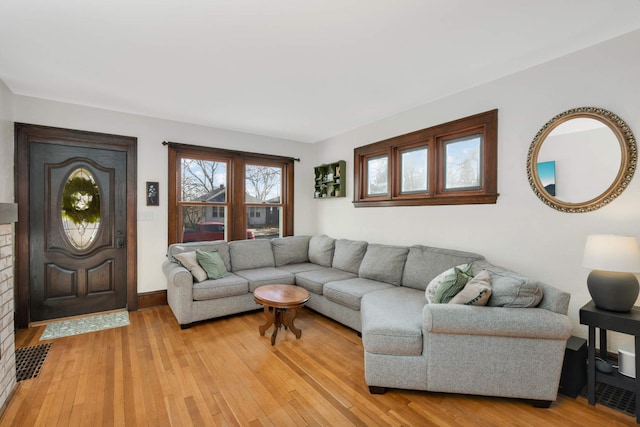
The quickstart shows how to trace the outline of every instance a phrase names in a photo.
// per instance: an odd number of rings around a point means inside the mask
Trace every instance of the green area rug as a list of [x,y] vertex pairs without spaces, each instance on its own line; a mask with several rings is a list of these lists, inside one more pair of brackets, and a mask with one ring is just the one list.
[[47,325],[39,340],[46,340],[98,331],[107,329],[120,327],[130,325],[128,311],[123,311],[109,314],[98,315],[51,323]]

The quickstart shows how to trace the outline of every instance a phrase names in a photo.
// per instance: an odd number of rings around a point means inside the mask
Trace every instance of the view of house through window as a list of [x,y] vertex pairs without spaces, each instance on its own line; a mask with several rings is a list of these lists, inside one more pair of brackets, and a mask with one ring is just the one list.
[[225,221],[227,178],[228,162],[188,158],[180,158],[180,164],[181,168],[180,173],[181,178],[180,199],[182,207],[182,242],[210,240],[225,240]]
[[176,202],[169,204],[170,240],[177,242],[207,241],[214,240],[267,239],[291,234],[292,214],[291,198],[292,189],[285,186],[294,180],[285,180],[286,172],[293,173],[292,159],[255,155],[250,158],[238,153],[224,150],[187,148],[170,146],[170,163],[169,190],[170,199],[175,194]]
[[269,166],[250,164],[245,165],[245,201],[249,227],[255,230],[256,238],[269,238],[278,237],[281,235],[280,231],[282,227],[280,210],[282,189],[282,168]]

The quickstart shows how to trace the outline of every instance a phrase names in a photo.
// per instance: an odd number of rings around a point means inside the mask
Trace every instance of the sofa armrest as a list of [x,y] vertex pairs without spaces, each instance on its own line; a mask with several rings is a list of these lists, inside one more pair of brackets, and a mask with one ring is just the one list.
[[179,287],[186,286],[193,286],[193,275],[184,267],[177,263],[167,260],[163,264],[162,268],[164,273],[167,278],[167,282]]
[[162,270],[167,278],[167,301],[179,324],[183,327],[190,325],[193,321],[193,277],[191,273],[180,264],[167,260],[165,260],[162,266]]
[[451,304],[427,304],[423,310],[422,326],[424,334],[431,333],[496,336],[532,338],[557,339],[567,340],[571,334],[572,326],[568,317],[545,309],[537,308],[522,308],[486,307]]

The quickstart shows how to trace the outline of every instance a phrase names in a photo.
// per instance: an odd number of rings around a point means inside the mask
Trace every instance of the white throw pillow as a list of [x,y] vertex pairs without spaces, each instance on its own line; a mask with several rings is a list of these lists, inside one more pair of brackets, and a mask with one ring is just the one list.
[[174,255],[174,258],[179,261],[182,265],[190,271],[197,283],[208,279],[208,275],[206,271],[201,267],[197,260],[197,256],[195,250],[190,252],[185,252]]
[[490,273],[486,270],[482,270],[466,284],[464,288],[449,301],[449,304],[460,304],[482,306],[486,305],[492,293],[491,280]]

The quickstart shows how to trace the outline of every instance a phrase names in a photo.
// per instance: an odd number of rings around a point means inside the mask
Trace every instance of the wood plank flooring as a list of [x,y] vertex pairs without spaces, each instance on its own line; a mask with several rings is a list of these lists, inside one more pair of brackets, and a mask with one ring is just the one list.
[[[298,341],[290,331],[279,331],[275,347],[270,345],[269,336],[259,337],[258,327],[263,321],[263,312],[255,312],[202,323],[181,331],[168,306],[130,313],[131,326],[54,340],[40,377],[21,382],[0,419],[0,426],[359,426],[609,426],[636,425],[633,417],[600,405],[593,407],[583,398],[572,399],[562,395],[549,409],[533,408],[530,401],[389,389],[385,395],[371,395],[364,381],[362,343],[356,332],[305,308],[300,312],[295,324],[304,332]],[[16,347],[38,345],[44,325],[17,332]]]

